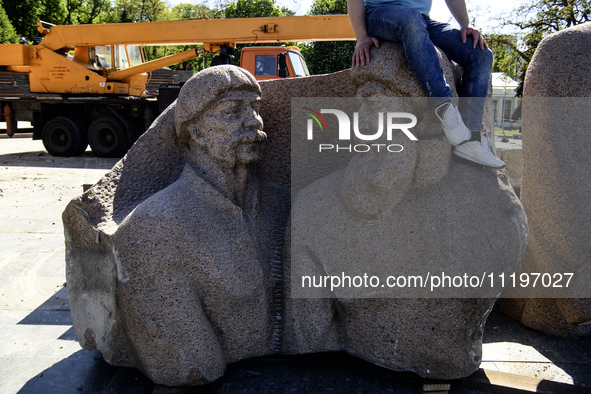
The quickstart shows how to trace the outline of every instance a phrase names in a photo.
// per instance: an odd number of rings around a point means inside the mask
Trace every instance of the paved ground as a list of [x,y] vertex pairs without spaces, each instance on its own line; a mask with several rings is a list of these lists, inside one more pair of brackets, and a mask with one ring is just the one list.
[[[389,371],[341,354],[325,354],[309,357],[275,357],[252,360],[231,365],[224,379],[196,390],[169,389],[155,386],[140,373],[132,369],[111,367],[102,360],[99,353],[82,350],[77,343],[72,327],[65,284],[63,228],[61,222],[61,213],[69,200],[82,192],[82,185],[94,183],[114,164],[116,160],[94,158],[89,151],[79,158],[55,158],[46,153],[41,142],[25,138],[0,138],[0,286],[0,393],[174,393],[197,392],[209,393],[308,392],[371,392],[414,393],[422,382],[414,375]],[[591,338],[567,340],[548,337],[520,326],[498,312],[493,313],[486,326],[482,368],[583,386],[591,387]],[[463,382],[452,382],[451,393],[472,394],[483,392],[462,387]]]

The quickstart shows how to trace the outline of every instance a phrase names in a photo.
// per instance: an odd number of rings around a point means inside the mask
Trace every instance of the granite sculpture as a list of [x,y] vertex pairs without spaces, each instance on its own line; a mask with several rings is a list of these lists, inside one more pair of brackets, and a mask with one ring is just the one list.
[[[404,149],[401,153],[364,153],[356,155],[344,168],[318,179],[300,190],[292,205],[290,243],[291,252],[284,264],[286,289],[283,350],[286,354],[341,350],[389,369],[412,371],[424,377],[446,379],[464,377],[478,369],[481,360],[483,326],[501,290],[497,289],[468,298],[416,298],[409,298],[403,294],[391,295],[380,287],[340,288],[331,292],[321,289],[303,289],[303,275],[318,277],[346,275],[350,277],[377,276],[394,275],[424,275],[445,272],[451,275],[480,272],[511,273],[515,271],[527,242],[527,221],[521,204],[508,184],[504,172],[453,162],[450,147],[431,109],[413,130],[420,141],[399,140]],[[409,69],[399,44],[385,43],[371,53],[371,62],[364,67],[351,69],[351,75],[360,96],[416,97],[426,95]],[[418,111],[400,98],[392,111]],[[441,61],[450,82],[454,71],[449,61],[442,56]],[[461,297],[470,297],[469,289],[463,288]]]
[[[175,119],[177,112],[188,112],[188,107],[175,102],[161,114],[121,160],[93,186],[83,194],[70,202],[63,214],[66,243],[66,272],[71,314],[78,340],[83,348],[100,351],[107,362],[113,365],[139,368],[159,385],[193,385],[203,383],[205,379],[176,367],[176,360],[158,370],[154,364],[158,360],[148,360],[149,371],[143,366],[141,358],[154,354],[148,349],[146,355],[138,355],[137,350],[151,345],[139,343],[137,348],[127,334],[126,325],[132,323],[122,300],[122,286],[129,273],[113,250],[123,251],[114,240],[122,240],[126,232],[118,230],[128,217],[135,222],[135,209],[141,205],[158,198],[158,194],[179,180],[188,162],[187,147],[179,139]],[[274,212],[273,223],[284,223],[287,219],[290,203],[290,162],[289,105],[291,96],[354,95],[354,89],[347,70],[339,73],[300,79],[262,81],[260,85],[266,99],[261,102],[260,114],[265,120],[266,147],[263,156],[255,167],[258,189],[267,192],[274,189],[277,193],[262,202],[263,216]],[[281,270],[276,263],[280,262],[285,225],[275,226],[272,242],[263,249],[261,258],[272,256],[271,268],[261,286],[275,294],[281,294]],[[187,89],[194,89],[194,95],[213,98],[212,93],[218,92],[235,78],[223,77],[228,70],[222,66],[206,71],[209,77],[187,83],[181,97],[191,96]],[[271,337],[265,337],[264,344],[248,343],[249,349],[267,348],[273,355],[280,351],[280,317],[282,296],[274,296],[270,311],[273,327],[264,329]],[[174,337],[164,353],[182,351],[187,342]],[[209,379],[213,379],[223,367],[214,361],[207,371]],[[254,83],[251,77],[239,70],[239,81]],[[169,233],[155,241],[160,245],[171,242]],[[162,234],[158,224],[154,229],[155,234]],[[207,357],[216,359],[217,350]],[[213,237],[216,232],[224,239],[214,228],[209,235]],[[183,239],[177,237],[178,245],[183,245]],[[183,295],[190,293],[190,289],[183,289]],[[234,255],[232,251],[227,251],[229,258]],[[230,320],[231,311],[224,315]],[[183,248],[175,246],[175,253]],[[155,246],[146,245],[148,251]],[[209,335],[210,343],[216,339]],[[210,352],[212,348],[200,352]],[[128,255],[131,251],[121,252]]]
[[213,381],[223,375],[226,364],[246,358],[275,353],[279,347],[280,315],[276,305],[280,262],[278,258],[288,205],[286,189],[258,179],[254,168],[262,155],[266,138],[258,111],[260,107],[260,87],[249,73],[237,66],[220,66],[198,73],[184,85],[177,101],[174,116],[176,135],[186,161],[177,179],[135,205],[111,234],[100,234],[110,246],[111,284],[115,299],[109,305],[113,328],[105,339],[104,321],[88,321],[80,301],[89,291],[84,286],[91,286],[79,271],[88,268],[82,258],[68,258],[68,286],[73,304],[74,325],[85,347],[101,350],[110,363],[138,367],[155,383],[169,386],[196,385]]
[[[157,384],[172,386],[199,385],[219,378],[228,363],[255,356],[343,350],[369,361],[396,370],[410,370],[429,377],[451,378],[468,375],[479,365],[483,325],[495,299],[291,299],[289,215],[290,207],[290,121],[289,102],[291,97],[353,96],[355,90],[392,96],[424,96],[398,47],[385,43],[372,56],[372,66],[331,75],[262,82],[263,102],[258,101],[261,90],[250,74],[234,66],[217,66],[199,73],[185,84],[177,101],[160,116],[120,162],[88,191],[70,202],[63,215],[66,238],[67,279],[72,317],[78,340],[85,349],[99,350],[111,365],[137,367]],[[422,266],[455,259],[460,270],[463,265],[486,264],[507,272],[513,270],[527,239],[526,217],[502,173],[451,161],[451,148],[435,120],[430,120],[417,132],[422,141],[411,147],[402,161],[374,156],[324,167],[310,166],[305,178],[319,181],[300,191],[293,217],[306,213],[319,216],[303,225],[310,226],[329,212],[337,210],[367,223],[368,218],[402,244],[417,237],[436,238],[430,242],[401,250],[399,264],[408,258]],[[379,67],[384,63],[400,68],[394,79]],[[455,68],[442,57],[450,81]],[[306,196],[317,198],[316,203],[305,207]],[[341,201],[345,195],[349,204],[331,204],[327,200]],[[266,131],[257,112],[260,104]],[[360,229],[353,225],[348,231],[353,235]],[[379,186],[377,195],[366,185]],[[260,150],[266,135],[266,151]],[[470,231],[457,231],[464,224]],[[390,242],[383,236],[376,242]],[[318,249],[322,256],[331,251]],[[317,234],[321,227],[309,228]]]
[[[527,275],[534,273],[549,275],[552,285],[537,293],[530,291],[526,298],[517,298],[503,301],[501,310],[531,328],[553,335],[573,337],[591,334],[591,299],[588,291],[591,274],[591,224],[589,220],[591,216],[591,162],[588,158],[591,147],[591,137],[589,133],[591,80],[588,70],[591,63],[591,22],[560,31],[543,39],[536,51],[528,68],[524,85],[523,110],[523,175],[521,199],[530,222],[530,240],[521,264],[521,272]],[[557,275],[574,274],[568,289],[565,280],[561,280],[560,287],[554,287]]]

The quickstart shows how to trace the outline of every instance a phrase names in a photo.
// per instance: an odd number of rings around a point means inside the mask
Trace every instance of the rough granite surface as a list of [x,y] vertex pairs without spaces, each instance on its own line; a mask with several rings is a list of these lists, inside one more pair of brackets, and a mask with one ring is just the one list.
[[[176,101],[160,116],[113,169],[84,194],[71,201],[63,215],[66,239],[66,257],[68,288],[74,326],[82,348],[102,351],[105,360],[114,365],[138,367],[156,383],[170,386],[199,384],[214,380],[223,374],[226,364],[244,358],[277,353],[280,347],[279,308],[280,253],[289,208],[290,160],[290,100],[292,96],[352,96],[355,91],[348,71],[296,80],[266,81],[260,84],[263,94],[260,111],[267,135],[265,152],[256,167],[259,195],[249,208],[257,213],[251,222],[256,231],[245,229],[239,209],[226,201],[199,176],[187,168],[187,152],[177,134],[177,112],[188,115],[210,109],[207,103],[185,102],[179,110]],[[223,72],[210,80],[186,84],[184,89],[195,89],[194,96],[208,96],[222,89],[226,79]],[[204,279],[200,270],[208,270],[183,263],[202,259],[205,254],[211,258],[209,275]],[[202,190],[207,189],[209,199],[197,198],[185,186],[191,184]],[[256,260],[269,262],[258,267],[251,265]],[[220,336],[225,339],[221,341],[211,339]]]
[[[290,232],[284,265],[286,293],[283,338],[283,352],[300,353],[341,350],[390,369],[412,371],[424,377],[448,379],[466,376],[477,370],[481,360],[483,327],[500,291],[483,298],[450,298],[440,299],[388,298],[382,293],[365,288],[365,294],[340,289],[330,298],[298,288],[302,275],[321,277],[344,274],[348,276],[432,273],[444,271],[455,276],[468,272],[514,273],[527,243],[527,221],[522,206],[507,182],[504,172],[454,162],[451,158],[451,147],[434,115],[413,129],[420,141],[410,143],[406,139],[404,152],[397,154],[366,153],[355,156],[345,168],[318,179],[299,191],[292,206]],[[383,42],[380,49],[372,51],[372,60],[368,65],[350,70],[360,96],[426,96],[408,67],[399,45]],[[441,57],[448,79],[453,74],[450,62]],[[405,102],[400,101],[401,108],[390,108],[390,111],[407,110]],[[384,69],[397,70],[391,74]]]
[[262,153],[266,135],[262,132],[263,122],[258,114],[260,87],[249,72],[234,66],[218,66],[196,74],[183,86],[178,100],[162,115],[116,166],[85,194],[71,202],[63,216],[66,231],[68,288],[74,325],[82,347],[100,350],[107,361],[115,365],[137,367],[156,383],[169,386],[194,385],[210,382],[223,375],[226,364],[246,358],[276,353],[280,346],[280,314],[276,301],[280,283],[280,253],[289,207],[289,188],[271,176],[256,176],[256,165]]
[[[260,113],[266,136],[266,149],[258,161],[247,166],[244,198],[236,201],[216,188],[219,179],[208,174],[226,173],[227,167],[201,163],[209,157],[186,141],[202,139],[205,145],[217,143],[212,137],[199,138],[199,127],[192,127],[192,114],[218,113],[213,93],[232,94],[234,82],[246,89],[240,100],[259,89],[247,74],[222,67],[209,69],[209,82],[197,74],[185,85],[183,94],[153,124],[113,169],[88,191],[71,201],[63,215],[66,240],[66,270],[73,322],[82,347],[101,351],[109,364],[139,368],[156,383],[170,386],[203,384],[222,376],[226,364],[245,358],[281,352],[286,354],[342,350],[391,369],[415,371],[423,376],[449,378],[469,375],[479,366],[483,325],[495,299],[441,299],[315,300],[310,306],[290,297],[289,252],[290,166],[290,97],[352,97],[364,89],[389,96],[424,96],[408,67],[399,46],[386,44],[372,54],[374,61],[366,68],[307,78],[263,82]],[[433,258],[492,264],[500,270],[513,271],[527,240],[527,226],[522,208],[501,173],[451,161],[451,148],[440,129],[433,125],[418,132],[424,141],[416,145],[402,162],[378,157],[352,161],[346,171],[318,174],[319,184],[312,184],[304,191],[318,199],[318,204],[302,208],[305,214],[322,215],[330,210],[342,210],[365,222],[368,217],[393,220],[371,220],[401,240],[408,236],[405,225],[415,226],[421,237],[434,238],[416,250],[402,249],[416,261]],[[494,256],[488,251],[471,249],[468,261],[468,238],[473,244],[477,236],[488,240],[483,244],[503,248]],[[429,217],[446,218],[443,227],[421,228],[414,217]],[[448,79],[459,71],[442,57]],[[473,231],[466,240],[458,227],[468,223]],[[377,180],[370,166],[381,168],[380,174],[392,174]],[[256,153],[253,146],[239,151],[250,157]],[[384,76],[382,64],[399,71]],[[189,130],[189,136],[179,137],[179,128]],[[368,184],[383,186],[377,195]],[[347,203],[328,203],[330,196]],[[462,250],[455,257],[451,251],[456,245]],[[246,129],[245,136],[260,127]],[[497,237],[500,230],[508,238]],[[183,95],[192,99],[182,103]],[[433,119],[425,124],[438,125]],[[391,217],[403,212],[403,218]],[[384,236],[376,242],[388,242]]]
[[[591,64],[591,22],[560,31],[545,38],[540,44],[529,66],[524,87],[523,112],[523,175],[521,199],[529,220],[530,232],[530,241],[521,264],[521,272],[561,273],[570,272],[575,274],[574,279],[582,278],[586,286],[591,275],[591,223],[589,219],[591,215],[591,163],[589,156],[591,137],[589,133],[591,96],[591,76],[588,71]],[[502,301],[502,310],[527,326],[548,334],[569,337],[591,334],[591,312],[591,298],[551,298],[547,299],[515,299]]]

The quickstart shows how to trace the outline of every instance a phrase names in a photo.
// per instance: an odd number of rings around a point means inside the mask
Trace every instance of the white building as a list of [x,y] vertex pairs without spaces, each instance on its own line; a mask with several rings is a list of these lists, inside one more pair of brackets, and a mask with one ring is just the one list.
[[506,129],[521,129],[521,118],[516,121],[511,119],[514,112],[520,104],[521,98],[516,97],[516,91],[519,85],[520,84],[504,73],[500,72],[492,72],[492,95],[494,110],[494,126]]

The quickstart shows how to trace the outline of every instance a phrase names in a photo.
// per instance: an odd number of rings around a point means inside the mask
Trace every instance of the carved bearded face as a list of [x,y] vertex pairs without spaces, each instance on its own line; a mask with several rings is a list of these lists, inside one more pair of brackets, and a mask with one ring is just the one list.
[[245,90],[234,90],[221,95],[213,106],[198,120],[191,125],[190,130],[192,141],[208,151],[210,155],[225,167],[255,163],[261,158],[266,140],[266,134],[262,131],[263,123],[259,115],[260,103],[260,95],[256,92]]

